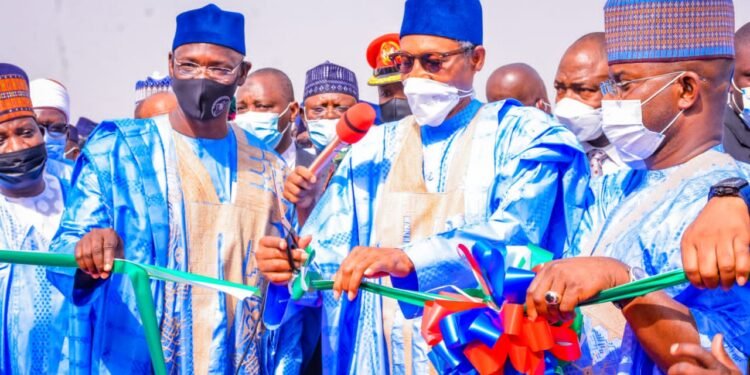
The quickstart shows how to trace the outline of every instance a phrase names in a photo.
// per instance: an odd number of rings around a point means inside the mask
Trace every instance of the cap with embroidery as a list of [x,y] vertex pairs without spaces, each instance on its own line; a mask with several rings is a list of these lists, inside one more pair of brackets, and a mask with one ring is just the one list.
[[467,41],[480,46],[483,42],[483,21],[482,8],[480,0],[406,0],[400,36],[402,37],[410,35],[429,35],[447,38],[459,41]]
[[368,85],[377,86],[401,82],[401,76],[394,63],[390,58],[390,54],[400,51],[399,37],[399,33],[389,33],[381,36],[372,41],[368,46],[366,54],[367,60],[373,71],[373,76],[367,81]]
[[667,62],[691,60],[726,58],[734,58],[734,8],[732,0],[608,0],[604,6],[606,45],[610,65],[633,62]]
[[209,4],[204,7],[184,12],[177,16],[176,21],[177,25],[172,48],[173,51],[182,45],[194,43],[209,43],[233,49],[243,55],[246,55],[245,43],[244,16],[240,13],[225,11],[213,4]]
[[136,103],[137,103],[157,93],[171,91],[171,79],[169,75],[162,75],[158,72],[154,72],[152,75],[143,80],[137,81],[135,86],[136,96]]
[[353,96],[357,100],[359,99],[358,92],[358,86],[355,73],[344,67],[327,61],[307,71],[304,88],[303,101],[311,96],[326,93],[341,93]]
[[33,107],[30,95],[29,82],[28,77],[22,69],[14,65],[5,63],[0,63],[0,123],[24,117],[34,117]]

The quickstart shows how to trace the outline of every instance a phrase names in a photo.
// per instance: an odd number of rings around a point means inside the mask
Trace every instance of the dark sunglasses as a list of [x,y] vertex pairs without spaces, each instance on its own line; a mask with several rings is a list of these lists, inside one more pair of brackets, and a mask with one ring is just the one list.
[[443,53],[437,52],[429,52],[417,55],[413,55],[409,53],[401,51],[388,55],[395,65],[398,71],[402,74],[409,74],[413,69],[415,60],[419,60],[420,63],[423,69],[430,73],[438,73],[442,68],[445,61],[450,57],[455,55],[464,54],[475,49],[475,46],[463,47],[459,49]]

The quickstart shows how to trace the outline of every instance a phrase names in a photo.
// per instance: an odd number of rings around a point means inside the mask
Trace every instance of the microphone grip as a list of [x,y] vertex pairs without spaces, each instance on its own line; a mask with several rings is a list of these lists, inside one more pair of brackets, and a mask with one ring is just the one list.
[[345,143],[336,135],[334,139],[325,147],[312,163],[309,168],[314,175],[318,175],[319,172],[329,165],[332,159],[335,155],[341,148]]

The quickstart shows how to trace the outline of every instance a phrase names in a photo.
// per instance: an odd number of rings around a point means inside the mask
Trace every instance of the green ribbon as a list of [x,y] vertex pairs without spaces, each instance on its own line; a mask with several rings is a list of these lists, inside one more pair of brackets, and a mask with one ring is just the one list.
[[[127,275],[131,282],[135,293],[136,303],[143,326],[155,374],[160,375],[166,375],[166,368],[161,343],[161,336],[156,316],[150,284],[151,279],[180,283],[209,288],[229,294],[240,299],[260,295],[259,290],[254,287],[230,282],[213,278],[165,268],[157,266],[139,264],[131,261],[115,259],[112,272]],[[74,255],[31,251],[10,251],[0,250],[0,262],[50,267],[78,268]]]

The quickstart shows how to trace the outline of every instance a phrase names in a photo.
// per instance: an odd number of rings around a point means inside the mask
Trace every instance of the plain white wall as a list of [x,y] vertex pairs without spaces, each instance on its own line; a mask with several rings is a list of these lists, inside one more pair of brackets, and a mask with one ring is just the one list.
[[[71,95],[72,117],[87,116],[95,120],[132,116],[135,82],[156,70],[167,74],[167,54],[171,47],[177,13],[208,4],[206,0],[26,0],[5,0],[0,23],[0,61],[20,65],[32,78],[47,77],[59,80],[67,86]],[[273,66],[284,71],[293,79],[296,97],[300,98],[306,70],[327,59],[356,71],[362,99],[376,100],[376,90],[365,85],[371,71],[365,60],[365,50],[370,41],[381,34],[399,31],[404,0],[216,0],[216,4],[224,9],[242,12],[246,19],[247,57],[256,68]],[[550,91],[559,58],[569,44],[585,33],[603,30],[603,0],[484,0],[484,43],[488,51],[487,64],[475,83],[478,97],[483,100],[486,77],[498,66],[513,62],[525,62],[535,67],[545,80]],[[750,22],[750,0],[735,0],[737,26]]]

